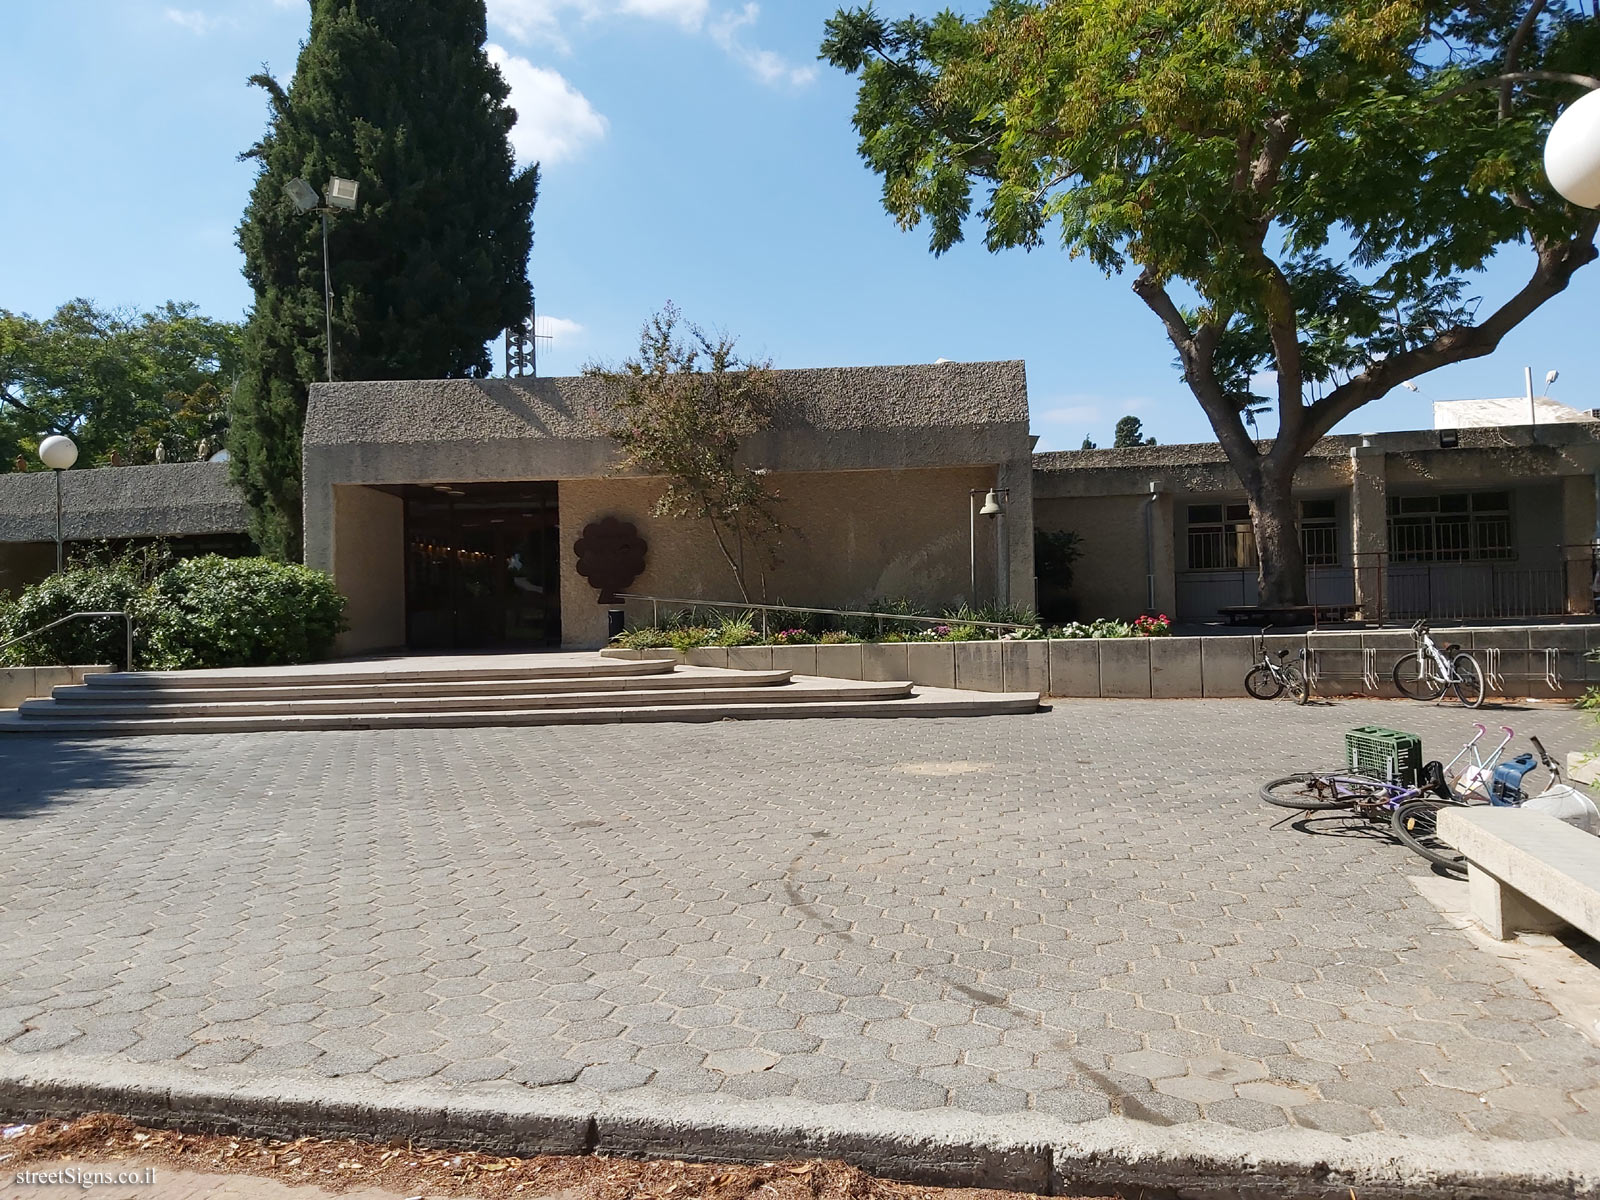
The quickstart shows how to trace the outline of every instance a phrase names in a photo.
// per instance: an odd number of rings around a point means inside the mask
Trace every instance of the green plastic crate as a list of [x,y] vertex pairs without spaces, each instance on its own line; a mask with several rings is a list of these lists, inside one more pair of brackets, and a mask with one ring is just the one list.
[[1346,762],[1351,770],[1409,786],[1417,784],[1423,763],[1421,739],[1416,735],[1379,726],[1364,726],[1351,729],[1345,734]]

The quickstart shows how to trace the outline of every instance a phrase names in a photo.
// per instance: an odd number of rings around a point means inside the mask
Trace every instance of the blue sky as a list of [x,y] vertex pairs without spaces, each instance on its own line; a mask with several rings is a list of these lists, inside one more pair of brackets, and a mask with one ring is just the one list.
[[[1172,351],[1125,279],[1110,279],[1054,249],[988,255],[976,241],[934,260],[922,231],[902,233],[880,207],[878,183],[855,154],[852,81],[815,60],[824,20],[837,5],[823,0],[490,0],[490,39],[514,89],[519,153],[544,164],[531,270],[550,343],[541,350],[541,374],[571,374],[592,358],[619,359],[633,348],[641,321],[671,298],[693,319],[739,334],[744,348],[786,367],[1015,358],[1027,360],[1034,425],[1043,449],[1077,448],[1086,432],[1105,445],[1118,416],[1135,412],[1162,442],[1212,440],[1208,425],[1172,368]],[[308,21],[306,0],[11,0],[0,45],[0,146],[0,306],[41,316],[75,295],[129,307],[187,298],[217,317],[240,317],[250,302],[233,233],[253,172],[236,158],[265,128],[264,96],[244,80],[262,65],[287,80]],[[1430,400],[1519,394],[1524,364],[1563,373],[1551,396],[1580,408],[1600,407],[1600,359],[1593,330],[1600,307],[1600,267],[1591,267],[1488,358],[1421,378],[1419,395],[1397,391],[1346,422],[1348,431],[1431,427]],[[1515,288],[1531,252],[1512,248],[1476,289],[1491,303]],[[891,15],[940,5],[897,2],[877,6]]]

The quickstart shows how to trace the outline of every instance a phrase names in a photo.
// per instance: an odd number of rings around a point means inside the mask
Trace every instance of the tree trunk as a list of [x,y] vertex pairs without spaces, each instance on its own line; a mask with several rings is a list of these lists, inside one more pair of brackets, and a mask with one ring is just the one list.
[[1292,491],[1293,466],[1286,468],[1269,457],[1261,462],[1259,471],[1246,475],[1243,480],[1249,501],[1259,561],[1259,604],[1266,606],[1303,605],[1307,603],[1305,562],[1297,526],[1297,513]]

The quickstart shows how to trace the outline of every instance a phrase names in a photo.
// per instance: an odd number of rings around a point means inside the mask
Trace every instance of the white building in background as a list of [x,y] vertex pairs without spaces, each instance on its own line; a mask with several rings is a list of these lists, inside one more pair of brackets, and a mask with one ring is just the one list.
[[1581,410],[1553,401],[1547,396],[1533,396],[1510,397],[1434,402],[1433,409],[1435,430],[1442,430],[1537,425],[1591,423],[1600,421],[1599,410]]

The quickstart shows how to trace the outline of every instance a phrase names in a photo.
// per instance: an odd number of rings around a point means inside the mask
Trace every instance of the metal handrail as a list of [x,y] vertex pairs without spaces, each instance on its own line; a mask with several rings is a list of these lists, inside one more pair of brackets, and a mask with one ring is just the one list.
[[27,632],[15,638],[0,643],[0,651],[58,626],[79,618],[122,617],[125,623],[125,665],[127,670],[131,672],[133,668],[133,622],[131,613],[124,611],[80,611],[68,615],[36,629]]
[[628,593],[616,593],[618,600],[646,601],[652,603],[652,623],[659,627],[659,606],[663,604],[680,606],[728,609],[742,611],[760,611],[763,615],[763,627],[765,631],[765,614],[769,612],[789,612],[877,619],[880,627],[885,619],[936,625],[961,625],[979,628],[1016,630],[1034,628],[1038,623],[1031,624],[969,620],[953,617],[932,617],[916,615],[809,607],[789,604],[767,605],[744,602],[725,602],[661,597]]

